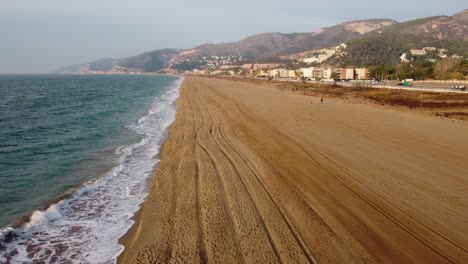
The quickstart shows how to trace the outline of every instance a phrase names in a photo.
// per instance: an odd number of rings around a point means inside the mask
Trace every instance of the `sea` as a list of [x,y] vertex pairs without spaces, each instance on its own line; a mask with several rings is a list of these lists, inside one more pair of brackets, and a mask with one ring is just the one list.
[[162,143],[167,135],[167,129],[174,121],[176,108],[175,101],[178,96],[182,78],[170,76],[148,75],[0,75],[0,263],[114,263],[124,248],[119,241],[135,222],[131,219],[139,209],[149,190],[149,183],[159,160],[158,154]]

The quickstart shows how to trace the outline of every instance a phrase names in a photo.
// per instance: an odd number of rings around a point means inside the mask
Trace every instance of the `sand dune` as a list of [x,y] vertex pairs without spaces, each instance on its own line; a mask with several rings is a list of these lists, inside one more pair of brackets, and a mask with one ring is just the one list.
[[367,105],[326,100],[323,105],[318,98],[298,95],[247,83],[188,77],[184,82],[178,102],[178,113],[162,152],[162,159],[135,227],[126,240],[126,249],[120,259],[120,263],[195,263],[199,262],[246,263],[378,263],[433,263],[468,262],[468,124]]

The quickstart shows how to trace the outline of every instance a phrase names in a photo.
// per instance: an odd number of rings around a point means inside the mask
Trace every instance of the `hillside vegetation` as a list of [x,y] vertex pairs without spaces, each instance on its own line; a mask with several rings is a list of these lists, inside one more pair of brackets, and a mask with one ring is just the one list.
[[409,50],[418,48],[429,47],[443,48],[448,50],[448,55],[456,54],[465,57],[468,53],[468,14],[468,10],[465,10],[452,16],[440,16],[417,19],[380,28],[349,42],[348,53],[342,60],[345,63],[350,63],[376,65],[384,63],[395,63],[399,62],[399,57],[404,53],[409,54]]
[[455,54],[462,55],[468,55],[468,42],[459,40],[439,39],[427,36],[402,33],[391,32],[373,32],[353,41],[349,42],[346,51],[346,56],[332,58],[330,63],[344,65],[361,65],[366,66],[389,65],[394,65],[400,63],[400,56],[404,53],[411,57],[410,49],[419,49],[425,47],[434,47],[440,49],[448,49],[447,56]]

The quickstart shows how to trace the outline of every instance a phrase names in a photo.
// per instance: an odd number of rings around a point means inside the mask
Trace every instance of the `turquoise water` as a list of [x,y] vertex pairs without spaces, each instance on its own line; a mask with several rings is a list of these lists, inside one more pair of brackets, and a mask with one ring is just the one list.
[[[131,193],[140,189],[157,160],[150,156],[157,153],[162,135],[172,119],[175,111],[172,107],[179,90],[173,85],[179,78],[166,76],[28,75],[0,76],[0,228],[7,226],[36,211],[26,225],[3,241],[3,249],[12,239],[34,241],[30,228],[42,230],[52,237],[52,225],[61,222],[58,229],[72,226],[71,220],[81,221],[83,217],[79,212],[89,210],[86,215],[92,214],[93,207],[110,206],[111,202],[106,202],[111,191],[117,194],[122,191],[122,203],[130,201],[124,197],[134,197]],[[128,229],[128,219],[144,197],[135,197],[136,204],[114,205],[117,211],[120,205]],[[101,214],[107,209],[102,208],[93,212],[97,218],[81,225],[90,228],[104,219]],[[67,248],[91,243],[80,234],[80,239],[70,238],[75,244],[67,244]],[[16,261],[32,261],[26,253]],[[72,198],[56,198],[68,192]],[[0,262],[2,262],[2,243],[0,239]],[[121,187],[108,181],[121,181]],[[71,236],[77,234],[76,230],[65,234]],[[53,245],[37,244],[50,249]],[[97,199],[103,199],[102,204],[95,204]],[[84,258],[76,257],[76,262],[82,262]],[[79,189],[75,190],[91,179],[93,180]],[[57,204],[46,209],[52,202]],[[132,191],[132,186],[139,187]],[[72,255],[65,255],[67,260]],[[144,167],[145,171],[137,170]],[[117,213],[113,219],[118,219]],[[10,249],[19,247],[14,245]]]

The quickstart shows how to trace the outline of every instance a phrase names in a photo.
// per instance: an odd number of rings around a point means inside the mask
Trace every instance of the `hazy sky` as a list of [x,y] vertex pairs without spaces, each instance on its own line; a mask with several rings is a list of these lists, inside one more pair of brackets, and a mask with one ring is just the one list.
[[390,1],[366,0],[346,0],[324,1],[298,0],[291,1],[283,0],[236,0],[232,1],[212,0],[184,1],[136,0],[0,0],[0,73],[29,73],[50,72],[64,65],[85,63],[103,57],[112,57],[117,58],[135,55],[142,52],[162,48],[190,48],[205,43],[216,43],[234,41],[250,35],[266,32],[311,32],[323,27],[351,20],[371,18],[391,18],[400,21],[435,15],[451,15],[468,7],[465,0],[394,0]]

